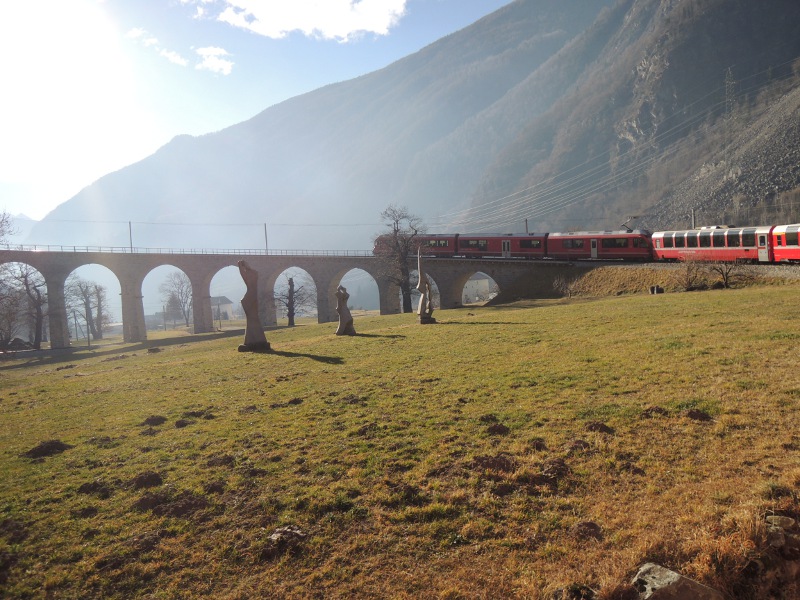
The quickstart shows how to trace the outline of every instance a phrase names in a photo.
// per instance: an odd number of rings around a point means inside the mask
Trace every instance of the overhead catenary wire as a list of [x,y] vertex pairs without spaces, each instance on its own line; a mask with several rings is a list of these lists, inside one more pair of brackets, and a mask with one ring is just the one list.
[[[606,169],[610,151],[553,176],[545,182],[540,182],[524,189],[484,203],[478,206],[438,215],[438,227],[451,230],[471,226],[496,227],[500,226],[507,227],[510,223],[548,215],[587,198],[593,193],[606,191],[627,183],[640,176],[643,171],[654,162],[662,159],[664,154],[654,154],[632,163],[622,170],[598,178]],[[691,128],[704,121],[728,99],[723,97],[719,102],[658,132],[649,143],[656,143],[684,129]],[[660,123],[658,128],[690,110],[697,104],[721,92],[721,87],[717,87],[691,104],[674,113]],[[774,82],[756,83],[741,89],[736,95],[737,99],[765,89]],[[740,83],[754,80],[771,71],[768,69],[743,78]],[[619,156],[623,158],[639,149],[632,149]],[[694,139],[702,133],[697,129],[689,139]],[[793,63],[794,59],[780,64],[776,68]]]

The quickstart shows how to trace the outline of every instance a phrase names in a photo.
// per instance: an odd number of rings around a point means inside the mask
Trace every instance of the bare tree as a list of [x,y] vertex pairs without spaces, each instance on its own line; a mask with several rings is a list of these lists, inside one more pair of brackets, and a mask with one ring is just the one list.
[[427,230],[420,217],[411,213],[407,207],[399,207],[390,205],[381,213],[380,217],[387,230],[376,236],[374,240],[374,253],[382,261],[383,275],[393,283],[399,286],[402,294],[402,312],[407,313],[413,311],[412,300],[412,288],[409,261],[417,251],[418,243],[417,236]]
[[24,316],[29,328],[29,339],[34,349],[40,349],[44,336],[44,325],[47,303],[46,284],[41,274],[34,268],[24,264],[18,264],[11,270],[11,276],[25,296]]
[[570,299],[578,290],[579,282],[579,278],[569,278],[563,275],[558,275],[553,282],[553,287],[555,291]]
[[[24,322],[24,312],[27,306],[27,299],[25,293],[16,277],[16,268],[4,263],[0,268],[0,347],[5,347],[16,337]],[[0,244],[8,243],[8,236],[14,233],[12,217],[5,211],[1,211],[0,216]]]
[[717,276],[719,282],[724,289],[730,288],[737,276],[742,266],[741,263],[733,261],[726,261],[719,260],[708,263],[706,266],[708,273]]
[[314,311],[318,302],[315,283],[301,272],[285,272],[283,282],[279,282],[274,295],[275,304],[287,315],[289,327],[295,327],[295,316],[299,313]]
[[691,258],[687,258],[681,262],[680,266],[673,272],[673,277],[677,287],[685,291],[694,291],[705,287],[704,264],[700,261]]
[[192,315],[193,298],[191,281],[187,275],[181,271],[176,271],[169,274],[164,281],[159,287],[163,303],[166,305],[176,300],[180,308],[180,313],[188,327],[191,321]]
[[6,276],[0,279],[0,347],[7,347],[16,336],[21,326],[20,318],[20,314],[24,307],[24,294],[15,284],[13,280]]
[[110,320],[106,306],[106,291],[105,287],[93,281],[86,280],[74,275],[68,279],[66,289],[69,304],[82,318],[86,325],[87,335],[91,335],[94,340],[103,340],[103,332]]
[[176,321],[179,319],[183,319],[183,313],[180,301],[177,295],[173,291],[169,296],[165,303],[165,313],[164,317],[165,321],[165,330],[166,328],[166,320],[173,320],[173,329],[176,325]]

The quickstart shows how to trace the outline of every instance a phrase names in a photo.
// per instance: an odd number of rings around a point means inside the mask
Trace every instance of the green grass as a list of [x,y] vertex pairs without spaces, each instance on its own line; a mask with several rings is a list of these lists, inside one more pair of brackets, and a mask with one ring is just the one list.
[[[439,324],[420,327],[412,315],[360,318],[355,324],[359,337],[335,337],[335,323],[267,331],[274,354],[237,353],[238,337],[205,336],[75,352],[50,358],[5,360],[0,369],[0,592],[11,598],[494,597],[536,597],[575,582],[606,590],[627,580],[640,563],[655,558],[719,588],[730,575],[707,566],[736,532],[726,525],[742,511],[796,510],[800,373],[796,368],[797,286],[553,302],[435,312]],[[306,535],[296,548],[277,547],[269,536],[281,526],[298,526]],[[48,439],[73,446],[59,454],[33,460],[22,455]],[[580,537],[578,524],[589,521],[601,527],[600,539]],[[150,471],[161,478],[152,488],[135,486]],[[144,424],[151,415],[166,418],[161,425]],[[688,416],[691,409],[712,417],[706,421]]]

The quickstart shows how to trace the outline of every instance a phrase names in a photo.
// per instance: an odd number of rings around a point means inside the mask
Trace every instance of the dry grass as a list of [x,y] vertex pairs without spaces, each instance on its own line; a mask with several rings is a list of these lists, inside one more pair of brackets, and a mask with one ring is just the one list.
[[[640,296],[437,312],[438,325],[419,327],[412,315],[360,318],[353,338],[334,337],[335,323],[268,331],[274,354],[256,355],[236,353],[237,337],[164,345],[159,353],[131,347],[36,361],[4,361],[0,366],[0,580],[7,597],[109,598],[258,597],[306,598],[546,598],[555,589],[577,582],[600,590],[606,600],[624,597],[624,584],[643,561],[654,560],[744,599],[748,588],[741,569],[763,546],[762,516],[768,511],[797,515],[800,380],[794,349],[800,332],[796,285],[655,296]],[[268,537],[280,526],[297,526],[307,535],[294,550],[277,548]],[[40,459],[22,456],[43,441],[56,439],[72,447]]]

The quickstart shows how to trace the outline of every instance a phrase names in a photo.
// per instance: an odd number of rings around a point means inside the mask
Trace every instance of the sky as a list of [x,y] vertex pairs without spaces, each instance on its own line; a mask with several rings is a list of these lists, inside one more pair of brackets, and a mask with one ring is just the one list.
[[508,4],[510,0],[0,0],[0,210],[39,219],[104,175],[145,158],[179,134],[202,135],[242,122],[274,104],[320,87],[380,69]]

